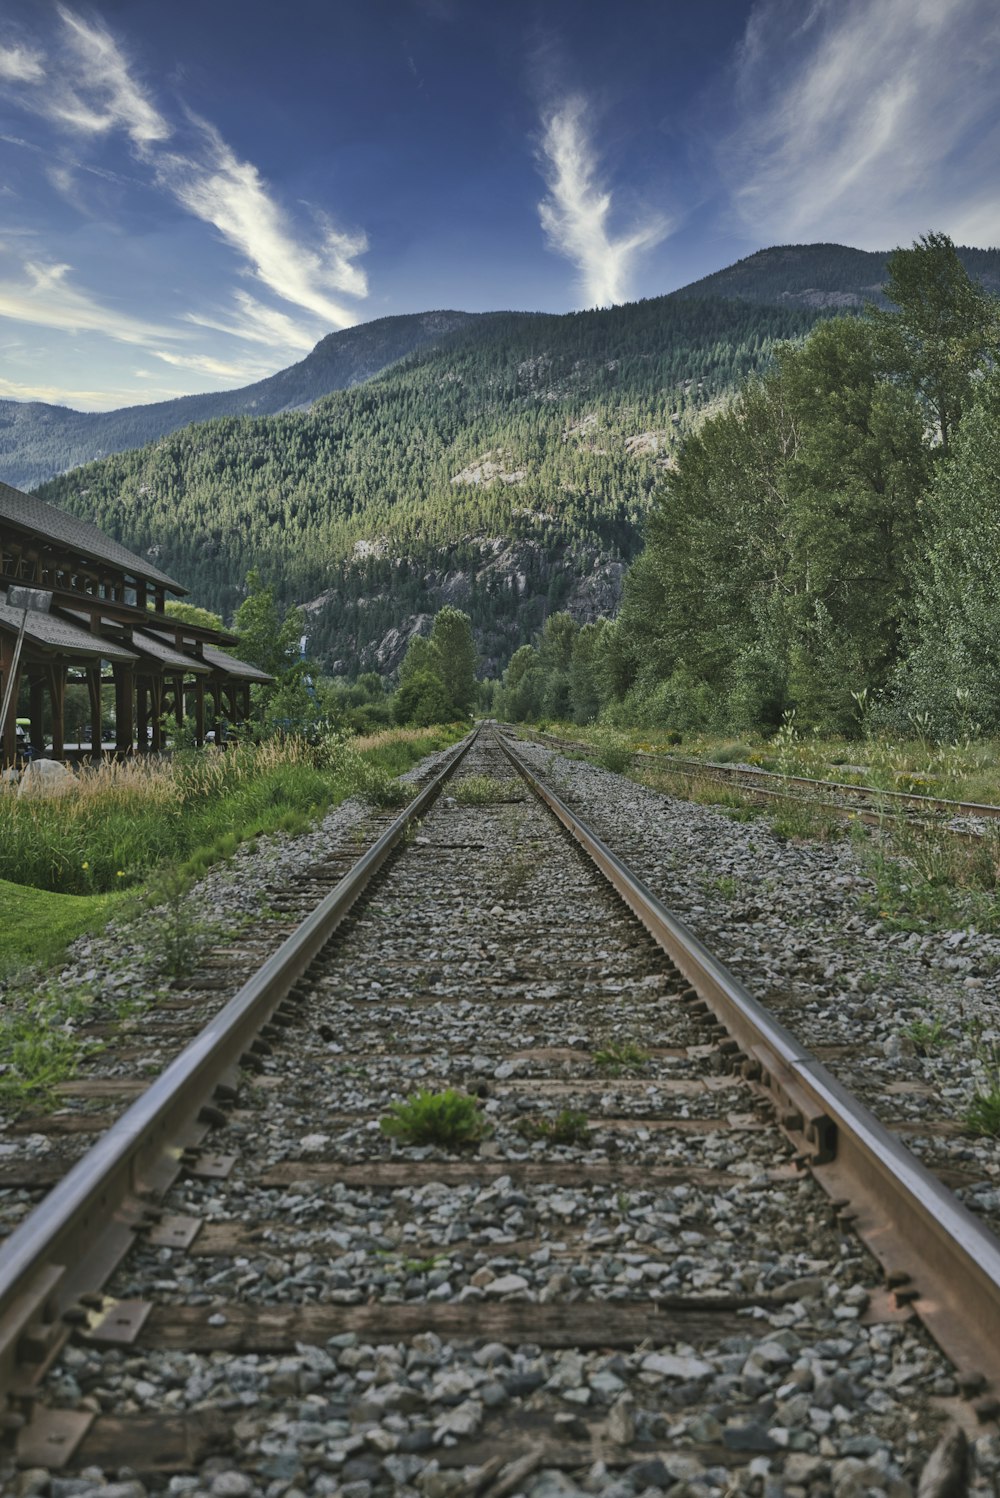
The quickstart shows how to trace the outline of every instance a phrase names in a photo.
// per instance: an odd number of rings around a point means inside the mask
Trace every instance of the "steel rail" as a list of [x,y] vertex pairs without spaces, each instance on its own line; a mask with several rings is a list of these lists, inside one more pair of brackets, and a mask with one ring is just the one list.
[[743,1074],[767,1088],[781,1124],[800,1151],[796,1158],[839,1204],[841,1223],[851,1224],[882,1265],[901,1302],[910,1304],[971,1388],[984,1383],[1000,1389],[1000,1241],[862,1104],[852,1096],[827,1070],[652,893],[552,789],[542,782],[498,733],[497,739],[512,766],[584,849],[730,1035],[741,1054]]
[[151,1198],[164,1193],[208,1129],[197,1127],[198,1113],[209,1103],[218,1085],[253,1047],[258,1032],[306,972],[409,827],[425,813],[479,734],[476,727],[449,753],[431,781],[291,935],[149,1087],[71,1169],[0,1247],[0,1396],[25,1391],[53,1361],[67,1335],[60,1319],[79,1303],[79,1295],[97,1292],[133,1242]]
[[[953,816],[977,817],[986,820],[1000,820],[1000,805],[961,801],[928,795],[782,773],[758,767],[739,767],[668,754],[658,754],[642,750],[629,751],[632,759],[653,765],[672,773],[709,776],[724,782],[737,783],[769,780],[779,785],[794,785],[818,791],[836,792],[859,800],[868,799],[876,804],[887,801],[930,812],[936,811]],[[538,732],[537,739],[587,754],[597,753],[593,745]],[[761,794],[781,796],[780,790],[770,790],[760,786]]]

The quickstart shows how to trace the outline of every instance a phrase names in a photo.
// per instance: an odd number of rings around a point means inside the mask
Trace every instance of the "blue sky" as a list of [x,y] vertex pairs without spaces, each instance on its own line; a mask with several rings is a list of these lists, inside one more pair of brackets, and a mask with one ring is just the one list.
[[301,358],[324,333],[386,315],[437,308],[568,310],[661,294],[769,244],[828,240],[882,250],[940,228],[961,244],[1000,244],[1000,10],[994,0],[602,0],[301,0],[285,7],[257,0],[6,0],[0,22],[0,395],[99,409],[246,384]]

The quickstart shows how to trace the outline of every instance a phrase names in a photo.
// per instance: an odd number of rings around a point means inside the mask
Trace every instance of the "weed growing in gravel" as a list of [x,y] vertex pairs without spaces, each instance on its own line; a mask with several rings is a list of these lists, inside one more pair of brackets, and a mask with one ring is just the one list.
[[521,893],[526,886],[534,871],[535,863],[523,854],[516,854],[503,866],[503,872],[498,884],[498,896],[502,902],[507,902]]
[[780,810],[771,815],[771,827],[775,835],[786,840],[806,840],[822,842],[829,842],[844,835],[846,825],[842,819],[817,805],[811,805],[808,801],[794,799],[782,803]]
[[985,1090],[977,1090],[964,1116],[966,1124],[970,1131],[977,1136],[1000,1138],[1000,1065],[998,1065],[995,1077],[991,1085]]
[[720,876],[710,883],[710,887],[715,889],[729,899],[735,898],[739,892],[739,881],[733,876]]
[[393,1105],[389,1114],[379,1122],[383,1133],[403,1143],[416,1145],[431,1144],[447,1148],[456,1148],[478,1142],[486,1134],[488,1126],[479,1109],[477,1099],[451,1088],[439,1093],[420,1091],[404,1101]]
[[205,924],[195,917],[189,894],[190,881],[180,869],[166,869],[150,889],[152,911],[149,934],[150,946],[159,951],[161,973],[175,979],[180,979],[190,970],[208,934]]
[[597,760],[602,767],[614,773],[623,774],[632,767],[633,752],[628,741],[623,735],[605,732],[600,736],[597,747]]
[[944,1024],[939,1018],[932,1020],[917,1019],[908,1026],[905,1032],[912,1041],[919,1056],[927,1056],[944,1049],[947,1043]]
[[893,929],[905,930],[938,929],[974,924],[980,930],[1000,930],[1000,845],[992,832],[974,845],[958,841],[944,829],[891,823],[885,830],[888,844],[866,843],[863,854],[868,873],[875,885],[875,896],[868,906]]
[[634,1071],[644,1066],[649,1060],[649,1053],[643,1049],[634,1041],[610,1041],[594,1053],[593,1059],[596,1066],[613,1076],[619,1076],[626,1072]]
[[31,1105],[44,1106],[53,1102],[59,1085],[71,1079],[82,1057],[100,1048],[96,1043],[83,1041],[74,1031],[74,1022],[87,1012],[93,1000],[91,990],[85,987],[64,991],[52,987],[32,996],[24,1006],[0,1019],[0,1106],[15,1115]]
[[457,803],[464,806],[483,806],[512,799],[512,791],[516,792],[517,788],[516,783],[485,774],[466,776],[454,784],[451,794]]
[[553,1118],[522,1119],[517,1125],[518,1131],[527,1139],[546,1142],[555,1145],[572,1145],[585,1143],[589,1136],[589,1128],[586,1115],[581,1112],[569,1109],[563,1109]]

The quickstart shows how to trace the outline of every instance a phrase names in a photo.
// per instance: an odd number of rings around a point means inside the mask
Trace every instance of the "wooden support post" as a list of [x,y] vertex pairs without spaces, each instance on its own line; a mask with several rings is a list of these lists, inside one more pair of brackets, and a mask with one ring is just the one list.
[[116,752],[121,755],[131,755],[133,749],[134,727],[134,671],[131,666],[122,664],[113,664],[113,673],[115,688],[116,718]]
[[[2,763],[5,768],[14,765],[17,751],[16,720],[17,716],[17,682],[15,681],[6,720],[0,727],[2,738]],[[0,639],[0,703],[2,703],[2,695],[6,688],[13,664],[14,646],[14,639],[5,634]]]
[[102,722],[101,666],[99,661],[95,666],[88,667],[86,675],[89,696],[91,719],[91,754],[94,759],[100,760],[102,752]]
[[53,663],[48,667],[48,672],[52,719],[52,759],[61,761],[64,757],[65,731],[64,713],[65,705],[66,663],[60,660]]
[[37,669],[29,673],[29,695],[30,741],[33,750],[41,756],[45,741],[44,728],[44,701],[45,679],[44,671]]
[[195,688],[195,734],[197,747],[203,747],[205,740],[205,686],[204,679],[200,676],[196,679]]
[[163,709],[163,677],[158,675],[150,677],[150,695],[152,707],[152,720],[151,724],[152,732],[150,742],[151,751],[156,755],[162,752],[162,728],[161,721]]
[[136,717],[135,730],[136,750],[137,754],[147,754],[149,750],[149,685],[148,678],[144,676],[136,676]]
[[184,718],[184,688],[182,675],[177,675],[173,678],[174,696],[174,716],[178,728],[182,727]]

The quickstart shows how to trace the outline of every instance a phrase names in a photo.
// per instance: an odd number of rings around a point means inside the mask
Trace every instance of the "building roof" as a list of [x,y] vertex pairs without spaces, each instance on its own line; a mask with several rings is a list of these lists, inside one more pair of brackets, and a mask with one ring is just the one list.
[[176,594],[185,594],[188,590],[164,573],[107,536],[94,525],[34,496],[0,482],[0,523],[4,520],[35,532],[89,559],[116,567],[139,579],[158,583]]
[[248,663],[239,660],[223,651],[218,650],[206,644],[203,649],[204,661],[214,669],[251,682],[268,683],[274,680],[273,676]]
[[[135,652],[81,628],[58,616],[31,611],[27,614],[25,626],[25,640],[55,654],[124,663],[134,663],[138,658]],[[20,630],[23,614],[21,609],[10,607],[3,592],[0,596],[0,628],[16,634]]]
[[[193,655],[186,654],[167,644],[161,636],[135,629],[126,646],[138,655],[148,656],[166,667],[196,674],[208,674],[211,668]],[[62,608],[61,614],[81,621],[84,626],[89,625],[89,616],[81,611]],[[120,621],[102,617],[100,621],[102,628],[117,631],[122,628]],[[107,638],[102,635],[96,638]],[[116,638],[113,633],[110,638]]]
[[131,643],[134,649],[159,661],[166,667],[198,674],[209,674],[210,666],[192,654],[179,651],[173,646],[166,644],[162,636],[142,630],[136,630],[133,634]]
[[[273,676],[248,663],[242,661],[206,643],[202,647],[202,659],[205,665],[213,671],[220,672],[235,678],[260,683],[269,683],[274,680]],[[157,638],[164,639],[163,633],[156,631]],[[152,636],[153,630],[142,632]],[[173,645],[172,637],[169,644]]]

